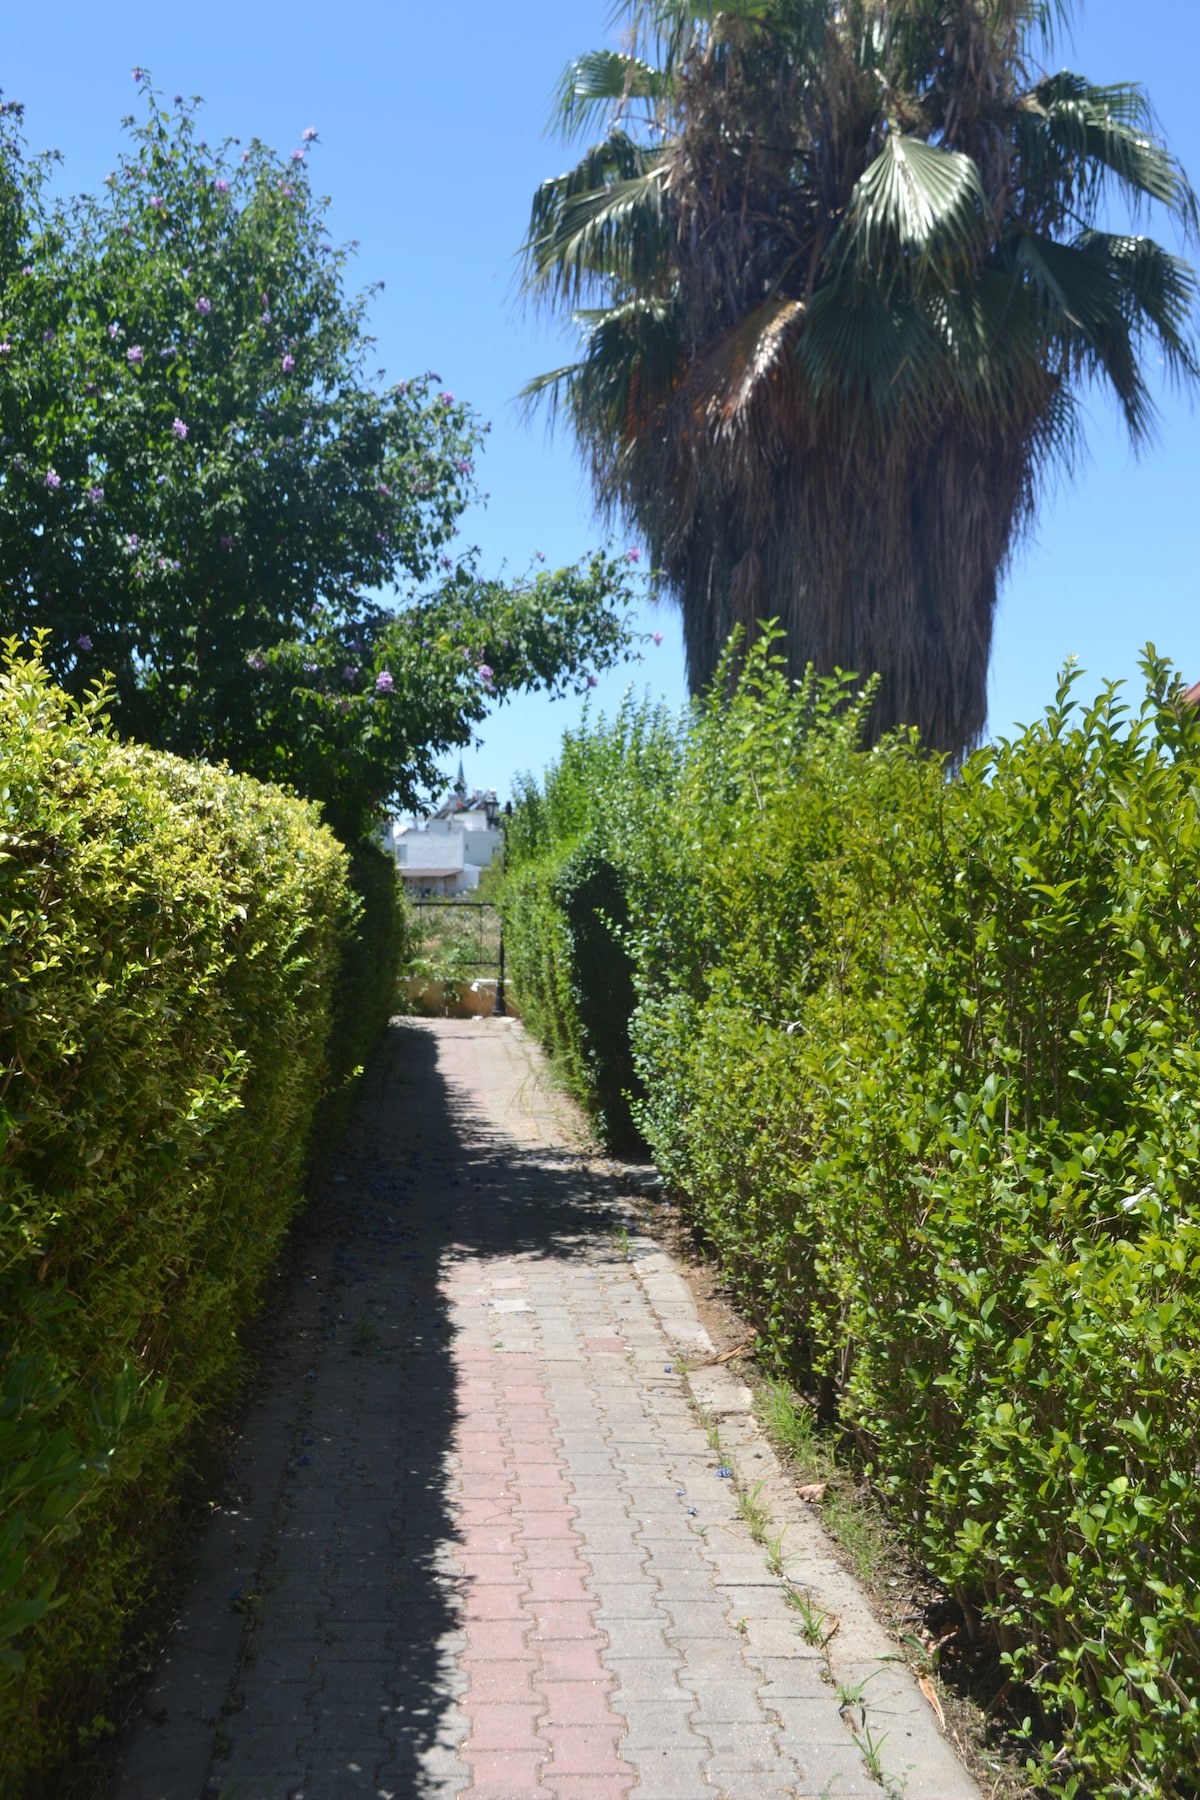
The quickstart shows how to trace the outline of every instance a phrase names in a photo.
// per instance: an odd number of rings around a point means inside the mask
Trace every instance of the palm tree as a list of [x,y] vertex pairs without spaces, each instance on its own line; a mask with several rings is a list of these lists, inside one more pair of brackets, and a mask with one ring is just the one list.
[[791,667],[881,675],[871,732],[914,723],[928,746],[958,755],[982,733],[996,584],[1048,466],[1074,458],[1080,393],[1097,378],[1114,390],[1135,443],[1152,427],[1145,351],[1157,348],[1171,377],[1192,382],[1199,372],[1191,327],[1196,282],[1187,263],[1147,237],[1105,227],[1110,199],[1171,214],[1185,243],[1197,230],[1197,201],[1183,171],[1154,133],[1148,99],[1137,85],[1098,87],[1071,73],[1044,75],[1033,64],[1055,0],[735,0],[720,11],[700,0],[632,0],[628,51],[587,55],[564,74],[557,118],[566,135],[606,130],[575,168],[538,188],[524,252],[527,289],[552,309],[570,308],[584,336],[580,360],[531,382],[526,396],[564,410],[585,453],[601,507],[642,531],[665,586],[681,603],[692,691],[708,683],[731,627],[779,618]]

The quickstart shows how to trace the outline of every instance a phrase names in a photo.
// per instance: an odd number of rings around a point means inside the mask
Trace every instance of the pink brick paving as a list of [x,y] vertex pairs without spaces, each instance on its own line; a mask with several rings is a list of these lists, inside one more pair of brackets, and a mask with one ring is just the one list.
[[[539,1356],[490,1352],[483,1361],[467,1324],[458,1351],[460,1417],[452,1445],[456,1463],[464,1649],[460,1660],[469,1682],[460,1702],[468,1727],[459,1755],[472,1771],[468,1792],[479,1800],[514,1800],[540,1793],[561,1800],[619,1800],[634,1786],[635,1770],[617,1754],[627,1723],[611,1706],[613,1679],[600,1660],[607,1639],[593,1624],[597,1602],[588,1590],[589,1567],[583,1558],[555,1420]],[[487,1261],[463,1258],[442,1282],[452,1318],[485,1312],[488,1298],[523,1285],[517,1277],[491,1279]],[[564,1667],[563,1646],[573,1659]]]
[[[785,1800],[883,1800],[759,1547],[750,1542],[679,1371],[665,1324],[679,1280],[646,1243],[629,1259],[586,1159],[571,1147],[527,1044],[507,1021],[399,1024],[370,1073],[357,1126],[297,1242],[294,1280],[276,1321],[273,1360],[239,1437],[224,1498],[197,1550],[197,1575],[121,1753],[111,1800]],[[820,1536],[811,1532],[801,1581],[838,1596],[839,1642],[857,1643],[880,1731],[896,1746],[906,1800],[980,1800],[886,1650]],[[763,1454],[744,1420],[739,1455]],[[695,1330],[688,1302],[675,1325]]]

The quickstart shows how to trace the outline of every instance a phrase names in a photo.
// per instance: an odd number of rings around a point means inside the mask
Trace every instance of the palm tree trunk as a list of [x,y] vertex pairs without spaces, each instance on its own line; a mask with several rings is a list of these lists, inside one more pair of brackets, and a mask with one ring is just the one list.
[[980,739],[986,720],[988,666],[999,579],[1016,529],[1026,512],[1028,451],[951,423],[915,458],[900,444],[882,453],[868,446],[848,459],[827,443],[778,463],[769,493],[754,497],[755,531],[733,529],[729,499],[702,502],[670,572],[675,590],[691,598],[683,612],[689,683],[694,693],[709,684],[732,626],[740,625],[752,642],[764,622],[777,618],[785,629],[789,672],[798,679],[810,664],[822,675],[840,670],[881,680],[866,732],[869,743],[898,726],[917,725],[926,748],[957,756]]

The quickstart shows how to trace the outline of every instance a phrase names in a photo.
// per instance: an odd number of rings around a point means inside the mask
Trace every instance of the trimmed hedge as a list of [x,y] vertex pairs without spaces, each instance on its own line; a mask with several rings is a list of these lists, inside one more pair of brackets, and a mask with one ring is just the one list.
[[815,680],[791,689],[762,647],[729,703],[707,705],[689,725],[667,833],[655,791],[645,797],[654,861],[635,848],[622,870],[638,998],[631,1033],[646,1096],[635,1110],[658,1161],[707,1232],[780,1366],[821,1388],[931,1570],[959,1596],[967,1629],[1005,1657],[1028,1722],[1030,1779],[1051,1794],[1194,1798],[1200,1787],[1200,1172],[1200,726],[1162,664],[1149,657],[1147,700],[1131,718],[1112,688],[1086,709],[1074,704],[1072,676],[1037,725],[970,758],[952,778],[905,736],[864,754],[855,747],[864,697]]
[[[631,1100],[641,1096],[641,1082],[634,1064],[629,1029],[634,1003],[633,956],[625,941],[628,918],[626,874],[644,845],[648,797],[665,804],[675,779],[678,756],[676,728],[664,712],[626,702],[614,723],[567,737],[559,765],[548,777],[544,794],[529,780],[507,835],[508,876],[499,893],[508,968],[514,996],[527,1026],[543,1044],[565,1086],[589,1113],[602,1143],[613,1152],[645,1150],[631,1111]],[[637,809],[636,824],[627,809],[631,800]]]
[[[0,1791],[36,1792],[104,1722],[96,1717],[165,1538],[189,1440],[206,1411],[233,1392],[240,1326],[251,1316],[289,1221],[303,1200],[314,1114],[320,1102],[343,1111],[352,1075],[391,1000],[387,976],[398,909],[370,852],[355,858],[365,900],[353,896],[346,855],[312,807],[256,782],[117,742],[105,732],[99,699],[80,708],[53,687],[36,657],[9,645],[0,687]],[[379,996],[372,1012],[362,1006],[368,986]]]

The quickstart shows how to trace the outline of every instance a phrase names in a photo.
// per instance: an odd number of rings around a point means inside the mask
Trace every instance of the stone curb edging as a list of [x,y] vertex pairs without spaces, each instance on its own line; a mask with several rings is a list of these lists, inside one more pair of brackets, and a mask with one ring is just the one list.
[[[981,1791],[938,1726],[935,1715],[895,1642],[875,1617],[862,1587],[837,1559],[817,1516],[798,1494],[754,1416],[751,1390],[724,1366],[688,1368],[686,1380],[694,1403],[703,1417],[719,1429],[723,1455],[736,1470],[739,1458],[754,1459],[754,1496],[770,1517],[766,1540],[781,1547],[784,1577],[771,1575],[762,1547],[763,1580],[808,1596],[813,1613],[831,1620],[832,1632],[824,1647],[829,1676],[839,1692],[857,1696],[842,1712],[862,1750],[875,1750],[885,1790],[906,1800],[982,1800]],[[681,1359],[715,1356],[715,1347],[697,1313],[694,1298],[674,1259],[647,1236],[629,1233],[630,1263],[667,1337],[680,1348]]]

